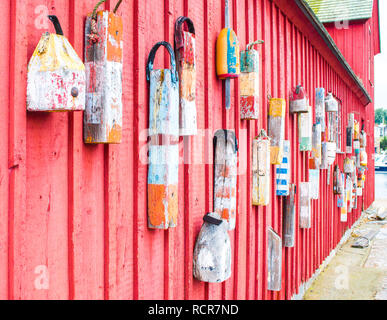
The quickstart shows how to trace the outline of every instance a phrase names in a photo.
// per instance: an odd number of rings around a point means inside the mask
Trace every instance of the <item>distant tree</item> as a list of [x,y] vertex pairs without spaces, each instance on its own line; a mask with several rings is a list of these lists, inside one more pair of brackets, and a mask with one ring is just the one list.
[[381,149],[385,151],[386,149],[387,151],[387,137],[385,137],[380,141],[380,145]]
[[380,108],[379,108],[375,110],[375,123],[378,124],[387,123],[387,110]]

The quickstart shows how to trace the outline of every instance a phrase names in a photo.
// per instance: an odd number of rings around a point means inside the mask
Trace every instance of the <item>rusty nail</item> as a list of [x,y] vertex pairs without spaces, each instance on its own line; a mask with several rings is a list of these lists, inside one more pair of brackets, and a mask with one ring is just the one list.
[[78,97],[79,93],[79,92],[78,88],[74,87],[73,87],[71,91],[71,95],[75,98]]

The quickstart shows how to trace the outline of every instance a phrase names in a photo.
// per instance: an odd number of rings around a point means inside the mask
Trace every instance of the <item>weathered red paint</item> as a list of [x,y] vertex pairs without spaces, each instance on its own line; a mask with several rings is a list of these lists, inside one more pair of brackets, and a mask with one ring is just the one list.
[[[258,48],[261,59],[260,117],[257,122],[240,121],[239,86],[237,81],[232,82],[231,110],[225,111],[222,84],[216,77],[215,46],[217,36],[224,25],[224,0],[183,0],[123,1],[121,8],[124,30],[123,115],[122,144],[117,146],[87,146],[82,141],[82,114],[26,114],[25,109],[27,63],[44,29],[35,29],[36,6],[44,5],[60,18],[65,33],[80,57],[84,49],[83,32],[86,15],[93,10],[96,0],[15,0],[1,2],[0,67],[3,71],[0,89],[0,151],[9,156],[0,159],[0,298],[9,299],[251,299],[289,299],[329,254],[344,233],[359,217],[361,208],[370,205],[374,199],[373,142],[374,104],[364,106],[359,97],[360,93],[300,10],[289,0],[234,0],[230,2],[230,19],[242,46],[259,38],[266,42]],[[347,223],[340,223],[340,212],[333,190],[333,167],[322,171],[320,182],[320,200],[312,201],[313,221],[311,229],[299,230],[299,201],[296,201],[296,235],[294,248],[283,248],[282,289],[277,294],[267,291],[267,228],[271,227],[282,237],[283,202],[275,195],[273,183],[271,204],[266,207],[253,207],[251,203],[251,142],[263,127],[267,131],[268,95],[285,98],[291,88],[299,83],[303,84],[314,106],[315,88],[323,87],[342,100],[342,129],[347,126],[347,114],[353,112],[359,123],[364,122],[368,138],[368,168],[363,195],[357,209],[350,212]],[[174,36],[174,22],[181,15],[188,16],[194,21],[196,32],[197,83],[196,97],[198,129],[210,129],[208,136],[183,137],[180,155],[191,161],[179,167],[179,223],[175,230],[157,231],[147,229],[147,165],[139,161],[147,142],[142,131],[148,128],[148,89],[145,73],[146,59],[153,44],[162,39],[171,43]],[[194,245],[204,214],[213,210],[213,157],[212,134],[222,128],[235,130],[240,146],[239,153],[240,173],[237,184],[237,202],[236,229],[230,233],[233,259],[231,278],[222,284],[203,284],[192,277],[192,259]],[[357,74],[369,67],[364,61],[378,52],[377,28],[371,28],[370,50],[360,47],[368,41],[358,40],[356,28],[341,31],[355,34],[342,43],[338,30],[329,30]],[[298,141],[297,116],[286,113],[285,137],[292,145],[292,182],[298,185],[307,180],[309,154],[299,152]],[[50,278],[49,289],[35,289],[36,266],[48,266]],[[169,58],[166,53],[155,60],[158,66],[168,66]],[[373,90],[366,77],[363,82],[372,98]],[[357,64],[353,63],[345,48],[351,48]],[[344,155],[338,154],[336,162],[343,168]],[[103,8],[110,11],[116,1],[108,1]],[[375,18],[363,23],[373,26],[378,25]],[[366,28],[358,23],[359,33]]]

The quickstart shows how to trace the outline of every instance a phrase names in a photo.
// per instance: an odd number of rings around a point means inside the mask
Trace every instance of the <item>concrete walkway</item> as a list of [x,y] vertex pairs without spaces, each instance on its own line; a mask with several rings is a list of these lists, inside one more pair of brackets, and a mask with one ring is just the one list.
[[[360,224],[353,230],[352,235],[339,249],[336,255],[316,279],[304,296],[304,300],[387,300],[387,221],[377,221],[375,216],[378,211],[383,212],[387,209],[387,200],[377,201],[365,213]],[[367,248],[351,248],[352,244],[360,237],[366,235],[370,230],[374,230],[378,232]]]

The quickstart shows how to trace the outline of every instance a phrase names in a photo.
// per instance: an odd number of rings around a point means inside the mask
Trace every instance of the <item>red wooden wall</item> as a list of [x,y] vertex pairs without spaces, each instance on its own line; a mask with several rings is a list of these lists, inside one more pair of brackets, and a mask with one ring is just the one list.
[[[327,171],[322,171],[320,199],[313,202],[313,229],[297,231],[296,248],[283,249],[283,289],[280,293],[268,292],[266,282],[267,265],[266,261],[267,229],[270,225],[281,235],[283,203],[279,197],[272,196],[271,205],[265,208],[251,207],[251,142],[261,128],[267,129],[267,95],[285,98],[291,86],[304,83],[314,106],[314,89],[321,86],[334,92],[343,102],[345,127],[348,112],[355,111],[357,116],[365,119],[369,136],[369,155],[373,149],[373,105],[363,106],[342,78],[343,72],[332,68],[327,57],[319,52],[312,43],[321,40],[306,38],[303,28],[297,28],[274,2],[267,0],[231,0],[230,17],[243,49],[247,43],[257,39],[266,40],[259,49],[262,59],[261,97],[262,103],[260,120],[255,122],[239,121],[238,82],[232,80],[232,105],[230,111],[225,112],[223,88],[215,73],[215,41],[224,23],[223,12],[224,0],[124,0],[120,10],[124,20],[125,40],[123,85],[124,91],[123,144],[114,146],[88,146],[82,142],[82,113],[31,114],[26,112],[26,86],[27,64],[44,29],[38,29],[42,5],[59,17],[65,34],[82,58],[85,15],[92,11],[97,0],[16,0],[1,1],[0,66],[2,72],[0,91],[0,152],[4,155],[0,159],[0,299],[289,299],[310,276],[339,241],[344,232],[360,216],[360,209],[350,214],[348,223],[340,223],[331,184],[327,186]],[[148,89],[145,73],[146,58],[155,42],[163,40],[173,43],[173,25],[179,15],[188,15],[194,22],[197,36],[197,100],[199,129],[208,129],[209,134],[181,140],[181,157],[187,160],[179,166],[179,219],[177,228],[166,231],[156,231],[147,229],[147,165],[141,160],[146,153],[148,118]],[[192,259],[194,243],[201,226],[203,215],[213,209],[213,174],[212,159],[212,135],[219,128],[235,129],[240,144],[236,231],[231,232],[233,259],[233,276],[223,284],[206,284],[192,278]],[[295,183],[308,180],[308,154],[298,152],[296,116],[286,114],[286,138],[292,141],[292,176]],[[364,199],[364,208],[372,203],[374,195],[374,181],[370,172]],[[168,57],[160,51],[156,63],[159,67],[168,64]],[[108,1],[105,8],[112,8],[116,1]],[[338,155],[338,161],[342,167],[344,155]],[[374,169],[370,156],[370,171]]]

